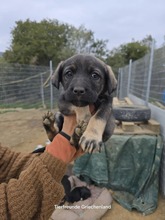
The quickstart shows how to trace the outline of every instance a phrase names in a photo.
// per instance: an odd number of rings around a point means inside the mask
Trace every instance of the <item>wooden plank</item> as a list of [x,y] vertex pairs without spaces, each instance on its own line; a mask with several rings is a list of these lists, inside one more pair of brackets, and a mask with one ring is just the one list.
[[152,119],[151,118],[148,122],[148,125],[149,129],[156,133],[160,133],[160,124],[156,121]]
[[119,100],[117,97],[114,97],[113,100],[113,105],[114,105],[117,106],[115,105],[120,105]]
[[136,135],[157,135],[161,133],[156,133],[151,130],[150,130],[145,127],[143,128],[141,125],[138,129],[134,129],[134,131],[123,131],[122,127],[121,126],[117,126],[115,129],[114,134],[123,135],[128,135],[126,134],[134,135],[138,134]]
[[145,134],[152,135],[156,135],[160,134],[160,125],[157,121],[150,119],[147,123],[145,122],[134,123],[132,122],[126,122],[116,123],[116,125],[115,129],[114,134],[141,134],[141,135]]
[[134,123],[132,122],[123,122],[122,120],[122,127],[123,131],[132,132],[134,131]]
[[127,104],[129,105],[133,105],[133,102],[127,97],[124,98]]

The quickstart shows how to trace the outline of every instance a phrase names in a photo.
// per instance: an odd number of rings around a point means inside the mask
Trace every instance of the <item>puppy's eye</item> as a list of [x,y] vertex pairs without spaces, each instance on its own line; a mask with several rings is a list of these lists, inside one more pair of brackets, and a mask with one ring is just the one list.
[[91,77],[95,80],[99,80],[100,79],[100,75],[98,73],[94,72],[91,74]]
[[65,77],[67,78],[71,78],[73,76],[73,72],[71,70],[67,70],[65,73]]

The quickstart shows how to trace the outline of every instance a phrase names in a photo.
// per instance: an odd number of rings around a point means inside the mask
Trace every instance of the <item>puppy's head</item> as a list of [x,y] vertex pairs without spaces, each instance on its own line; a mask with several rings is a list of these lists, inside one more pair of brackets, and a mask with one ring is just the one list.
[[99,96],[107,92],[110,94],[116,89],[117,82],[113,72],[110,67],[100,60],[93,56],[89,55],[76,55],[60,63],[57,68],[52,78],[53,85],[58,89],[61,82],[64,89],[64,98],[68,101],[77,106],[84,106],[96,102]]
[[91,196],[91,192],[90,191],[87,187],[83,186],[79,187],[75,187],[70,193],[67,199],[67,201],[73,203],[73,202],[77,202],[81,200],[85,200],[89,198]]

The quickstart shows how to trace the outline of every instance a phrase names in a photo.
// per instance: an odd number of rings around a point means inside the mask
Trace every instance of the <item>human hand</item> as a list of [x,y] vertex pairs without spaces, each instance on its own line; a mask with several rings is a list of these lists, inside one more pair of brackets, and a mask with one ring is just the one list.
[[[77,126],[76,115],[74,114],[75,115],[64,116],[64,121],[62,131],[68,135],[71,136],[73,134],[76,127]],[[91,113],[91,115],[94,111],[94,105],[89,105],[89,109]]]
[[[80,147],[78,150],[73,146],[70,144],[69,140],[60,134],[57,134],[51,143],[46,147],[46,151],[47,151],[57,158],[61,159],[62,160],[66,163],[68,163],[74,160],[78,157],[82,155],[83,153],[82,149]],[[64,121],[63,125],[62,132],[69,136],[71,136],[74,132],[75,128],[77,124],[76,117],[76,115],[71,115],[67,116],[64,116]],[[92,105],[89,107],[91,112],[93,112],[94,108],[94,106]]]

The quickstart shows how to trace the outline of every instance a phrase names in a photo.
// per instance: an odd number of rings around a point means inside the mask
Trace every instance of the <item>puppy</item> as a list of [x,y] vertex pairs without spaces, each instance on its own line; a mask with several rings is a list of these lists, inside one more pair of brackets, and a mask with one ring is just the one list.
[[[112,107],[112,93],[116,90],[117,82],[115,77],[110,66],[108,66],[103,62],[97,58],[91,55],[76,55],[66,60],[61,62],[57,67],[56,71],[53,75],[52,80],[53,85],[58,89],[62,84],[62,90],[60,94],[58,105],[61,113],[55,116],[51,113],[48,113],[44,118],[43,123],[50,140],[60,131],[62,122],[58,119],[64,115],[76,114],[76,117],[78,125],[71,139],[72,144],[77,147],[81,146],[84,152],[91,152],[95,149],[100,151],[103,144],[103,142],[107,141],[113,133],[115,125],[115,121],[113,116]],[[95,108],[95,112],[91,115],[89,107],[92,103]],[[77,144],[77,139],[79,141]]]
[[65,200],[66,201],[70,203],[72,203],[77,202],[81,200],[85,200],[91,196],[91,193],[89,189],[85,186],[76,187],[72,189],[71,188],[71,184],[69,180],[69,176],[68,175],[64,175],[64,177],[63,177],[61,182],[64,188],[65,192],[65,196],[60,204],[60,205],[64,204]]

